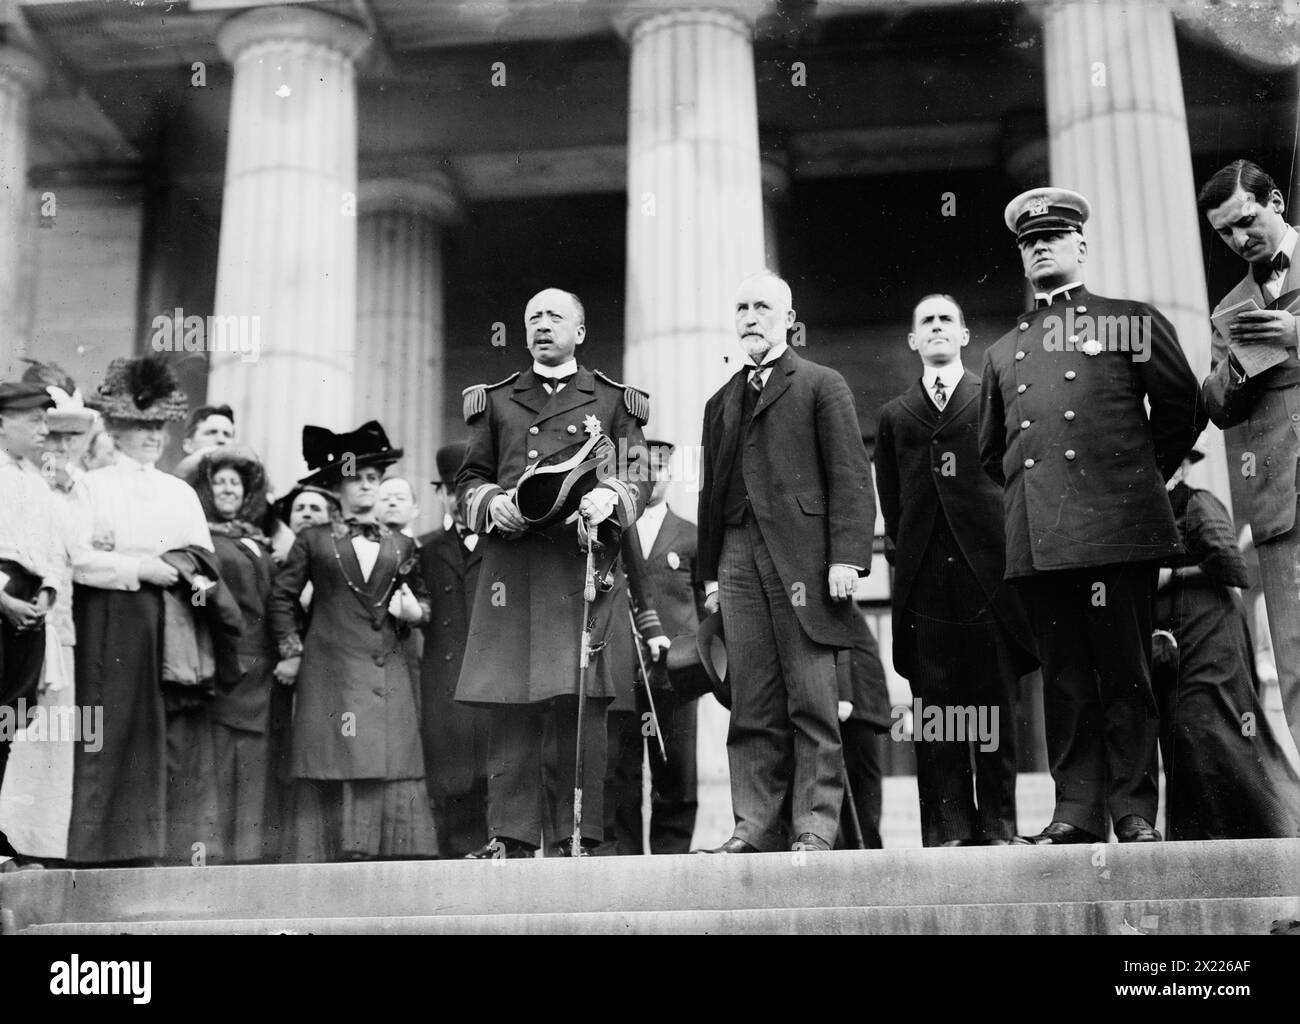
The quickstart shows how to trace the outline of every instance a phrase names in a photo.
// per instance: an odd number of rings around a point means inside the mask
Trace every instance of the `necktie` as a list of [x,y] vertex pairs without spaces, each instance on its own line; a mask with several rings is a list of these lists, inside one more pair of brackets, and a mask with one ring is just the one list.
[[381,541],[381,525],[377,522],[365,522],[352,518],[345,520],[345,524],[348,528],[350,538],[363,537],[377,543]]
[[757,392],[761,394],[764,384],[762,373],[764,368],[761,366],[753,369],[750,374],[749,381],[750,386]]
[[1252,264],[1252,274],[1256,282],[1262,285],[1268,282],[1270,278],[1279,273],[1283,273],[1288,269],[1290,261],[1286,254],[1280,252],[1275,254],[1268,263]]
[[566,376],[557,378],[543,378],[543,384],[549,394],[553,395],[559,392],[563,386],[570,382],[575,374],[571,374]]
[[933,386],[935,402],[940,411],[945,407],[947,399],[947,393],[942,378],[936,377]]

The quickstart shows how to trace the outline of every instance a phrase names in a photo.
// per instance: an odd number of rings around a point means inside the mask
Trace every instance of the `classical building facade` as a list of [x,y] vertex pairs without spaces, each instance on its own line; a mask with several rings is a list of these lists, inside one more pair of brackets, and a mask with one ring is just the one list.
[[[1093,201],[1088,282],[1098,292],[1153,301],[1175,324],[1194,370],[1209,371],[1208,309],[1240,271],[1194,210],[1195,185],[1228,159],[1250,155],[1292,186],[1297,116],[1295,25],[1256,4],[1204,5],[1107,0],[953,3],[936,0],[359,0],[274,4],[243,0],[80,2],[9,0],[0,9],[0,373],[10,374],[23,354],[60,361],[89,391],[113,356],[169,348],[192,398],[231,403],[242,439],[263,451],[275,486],[301,475],[300,426],[308,422],[344,429],[377,417],[408,454],[402,469],[419,485],[431,528],[435,449],[460,435],[460,389],[503,377],[524,363],[522,309],[532,292],[552,283],[579,293],[589,313],[584,361],[652,392],[651,435],[696,444],[704,400],[736,367],[730,296],[744,274],[771,265],[791,281],[807,353],[847,375],[869,438],[880,406],[916,372],[905,338],[912,304],[928,291],[955,294],[972,328],[971,368],[1024,305],[1024,280],[1001,210],[1016,191],[1047,182],[1084,191]],[[1221,437],[1203,479],[1225,495],[1231,486]]]

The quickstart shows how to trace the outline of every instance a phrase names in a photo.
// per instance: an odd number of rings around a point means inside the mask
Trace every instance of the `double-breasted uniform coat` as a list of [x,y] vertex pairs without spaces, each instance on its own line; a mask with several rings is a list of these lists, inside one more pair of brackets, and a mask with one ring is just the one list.
[[[586,558],[573,523],[533,527],[511,540],[501,537],[490,518],[490,504],[498,494],[512,494],[525,469],[586,440],[594,430],[615,441],[615,465],[602,465],[597,486],[617,494],[614,512],[597,532],[604,546],[600,563],[613,564],[620,531],[630,526],[641,513],[649,493],[648,457],[641,428],[649,413],[646,394],[579,365],[572,378],[553,395],[531,367],[495,385],[466,388],[464,413],[469,430],[465,460],[456,479],[469,527],[480,535],[482,558],[456,700],[492,709],[489,731],[488,831],[493,838],[531,845],[572,835],[577,710],[553,705],[577,696]],[[616,696],[609,659],[594,657],[585,677],[588,717],[584,719],[583,838],[597,844],[603,837],[603,785],[605,769],[605,701]],[[591,610],[591,642],[598,647],[608,639],[613,616],[624,613],[625,604],[599,592]]]
[[[1157,796],[1156,757],[1158,719],[1150,682],[1151,606],[1157,563],[1184,552],[1163,482],[1177,469],[1198,435],[1197,384],[1169,321],[1147,303],[1096,296],[1078,284],[1058,289],[989,348],[984,360],[980,422],[980,456],[987,473],[1004,488],[1007,578],[1020,581],[1043,667],[1048,752],[1057,791],[1055,820],[1104,837],[1107,809],[1115,822],[1133,813],[1154,823]],[[1121,323],[1128,332],[1127,352],[1116,330]]]

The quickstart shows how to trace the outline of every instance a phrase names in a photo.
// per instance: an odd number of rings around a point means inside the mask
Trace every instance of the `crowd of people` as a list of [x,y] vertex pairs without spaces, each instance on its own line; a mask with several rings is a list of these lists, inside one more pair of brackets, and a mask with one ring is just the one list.
[[[1300,778],[1262,709],[1252,629],[1239,592],[1257,582],[1225,504],[1187,482],[1205,425],[1250,424],[1249,518],[1286,720],[1300,737],[1300,528],[1297,524],[1300,272],[1280,190],[1260,167],[1238,160],[1205,184],[1200,209],[1249,271],[1213,314],[1213,373],[1197,381],[1169,321],[1147,303],[1094,295],[1083,284],[1089,202],[1068,189],[1039,188],[1012,199],[1005,216],[1037,300],[971,371],[961,360],[971,336],[956,298],[936,292],[918,300],[907,339],[922,372],[882,408],[870,453],[848,383],[787,344],[796,317],[790,285],[768,271],[744,279],[735,296],[735,328],[746,362],[704,408],[697,522],[667,507],[675,444],[645,437],[650,396],[578,363],[586,316],[572,292],[546,288],[524,310],[530,365],[500,382],[465,389],[466,440],[437,452],[442,527],[420,535],[414,487],[394,470],[404,454],[375,420],[347,433],[303,427],[304,477],[278,497],[229,405],[190,407],[164,360],[116,359],[88,399],[58,366],[36,362],[0,388],[0,849],[4,869],[451,857],[475,859],[688,852],[696,820],[697,696],[712,691],[731,711],[727,741],[735,830],[713,854],[880,846],[880,747],[893,721],[877,646],[853,598],[871,564],[878,497],[893,576],[892,657],[920,709],[940,708],[936,731],[913,723],[923,843],[933,846],[1157,842],[1157,751],[1163,758],[1171,840],[1300,835]],[[1055,811],[1040,832],[1021,836],[1016,809],[1016,705],[1022,679],[1040,668]],[[185,422],[184,458],[172,474],[158,470],[169,422]],[[1121,321],[1144,333],[1117,344],[1099,325]],[[991,736],[952,727],[989,718]],[[643,770],[654,796],[643,820]]]

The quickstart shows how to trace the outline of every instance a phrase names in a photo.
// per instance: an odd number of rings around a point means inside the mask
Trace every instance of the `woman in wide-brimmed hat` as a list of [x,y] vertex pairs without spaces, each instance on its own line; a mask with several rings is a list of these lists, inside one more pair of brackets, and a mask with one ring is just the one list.
[[[344,521],[302,528],[275,582],[269,608],[281,659],[276,676],[295,685],[291,764],[294,783],[292,822],[286,826],[286,859],[307,861],[437,856],[437,841],[425,784],[418,707],[403,644],[410,630],[428,617],[429,604],[412,539],[379,524],[374,512],[382,469],[402,457],[374,421],[342,436],[315,426],[303,428],[304,455],[313,472],[299,483],[327,487],[338,495],[345,517]],[[300,595],[309,583],[313,588],[309,625],[302,629]]]
[[278,858],[280,843],[280,800],[273,767],[276,760],[269,718],[277,657],[266,611],[274,572],[270,542],[260,527],[267,515],[265,470],[258,456],[249,447],[234,444],[206,448],[183,461],[176,472],[194,488],[206,515],[223,581],[231,590],[242,612],[243,632],[239,647],[244,673],[235,688],[215,694],[212,706],[220,832],[227,862],[250,862]]
[[219,855],[213,746],[206,702],[196,688],[164,684],[164,591],[177,585],[181,573],[160,556],[183,548],[210,553],[214,546],[196,493],[181,480],[155,468],[164,448],[164,423],[185,419],[187,401],[165,361],[152,357],[113,359],[104,382],[87,404],[99,410],[119,449],[115,464],[86,473],[75,487],[74,502],[77,514],[72,549],[77,641],[76,673],[79,703],[105,709],[99,749],[79,743],[75,752],[73,806],[68,855],[74,862],[108,864],[190,860],[196,849],[211,858]]

